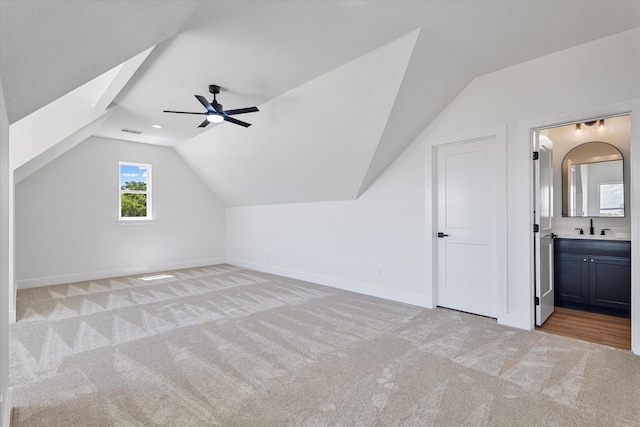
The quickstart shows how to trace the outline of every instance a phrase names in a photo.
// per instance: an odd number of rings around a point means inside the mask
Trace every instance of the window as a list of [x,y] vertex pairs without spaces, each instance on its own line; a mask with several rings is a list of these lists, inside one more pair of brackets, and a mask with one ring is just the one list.
[[601,183],[599,186],[599,216],[624,216],[624,188],[623,183]]
[[119,162],[119,219],[124,220],[149,220],[152,218],[151,201],[151,165],[126,162]]

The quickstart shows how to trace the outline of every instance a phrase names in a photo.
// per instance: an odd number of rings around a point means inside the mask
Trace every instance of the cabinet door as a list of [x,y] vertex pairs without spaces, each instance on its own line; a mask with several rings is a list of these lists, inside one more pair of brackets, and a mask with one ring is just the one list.
[[611,308],[620,310],[622,314],[630,314],[631,289],[631,272],[630,261],[628,258],[614,257],[603,257],[591,256],[589,259],[589,302],[600,307]]
[[558,306],[569,305],[572,303],[585,304],[589,304],[589,292],[588,283],[589,265],[587,256],[572,254],[563,254],[556,254],[554,262],[555,275],[554,280],[556,288],[555,300]]

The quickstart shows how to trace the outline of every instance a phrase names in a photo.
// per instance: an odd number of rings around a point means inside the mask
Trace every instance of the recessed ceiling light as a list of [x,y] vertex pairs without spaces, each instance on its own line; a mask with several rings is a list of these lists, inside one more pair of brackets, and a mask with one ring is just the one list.
[[156,129],[161,129],[162,127],[161,125],[155,124],[150,126]]

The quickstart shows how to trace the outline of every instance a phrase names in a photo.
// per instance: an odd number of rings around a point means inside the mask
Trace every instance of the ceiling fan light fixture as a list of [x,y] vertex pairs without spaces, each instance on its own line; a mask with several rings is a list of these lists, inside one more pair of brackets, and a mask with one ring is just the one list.
[[222,104],[218,103],[215,96],[220,92],[220,87],[216,85],[210,85],[209,90],[214,96],[213,102],[209,102],[207,99],[200,95],[194,95],[197,100],[205,107],[206,111],[204,112],[191,112],[167,110],[163,110],[163,112],[168,113],[203,115],[207,116],[205,119],[197,128],[204,128],[210,123],[221,123],[224,121],[244,127],[248,127],[252,124],[244,122],[233,117],[235,115],[260,111],[256,106],[244,108],[224,110]]
[[207,116],[207,120],[212,123],[221,123],[224,121],[224,117],[222,115],[216,114],[210,114],[208,115]]

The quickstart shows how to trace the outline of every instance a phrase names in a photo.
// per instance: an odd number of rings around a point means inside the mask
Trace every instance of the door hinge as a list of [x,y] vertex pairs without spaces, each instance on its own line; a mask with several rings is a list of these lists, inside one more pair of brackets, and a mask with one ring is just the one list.
[[540,305],[540,301],[539,297],[536,296],[534,299],[535,304],[536,306]]
[[533,154],[533,160],[538,160],[539,158],[539,153],[538,151],[534,151]]
[[533,232],[535,233],[539,232],[539,224],[533,224]]

